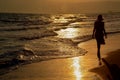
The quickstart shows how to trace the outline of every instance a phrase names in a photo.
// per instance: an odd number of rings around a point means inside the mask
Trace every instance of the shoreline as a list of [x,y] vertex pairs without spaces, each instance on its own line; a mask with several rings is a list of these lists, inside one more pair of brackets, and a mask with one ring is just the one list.
[[[97,51],[95,51],[95,47],[96,43],[94,41],[96,40],[89,40],[89,41],[81,43],[78,45],[81,49],[82,48],[89,51],[88,52],[86,55],[82,56],[76,56],[81,60],[80,64],[83,69],[86,69],[87,72],[88,70],[88,73],[84,73],[84,70],[83,71],[83,76],[87,76],[87,75],[92,73],[90,72],[94,72],[92,74],[94,78],[97,75],[97,78],[103,78],[103,80],[104,80],[108,79],[106,77],[106,75],[100,74],[98,73],[101,73],[101,69],[103,72],[104,68],[101,68],[102,67],[98,66],[98,62],[96,56],[96,54],[93,54]],[[56,64],[57,65],[63,64],[65,66],[67,65],[64,63],[70,64],[71,62],[75,57],[73,57],[71,58],[55,59],[44,61],[30,64],[26,65],[24,65],[15,70],[11,71],[11,72],[4,75],[1,75],[0,78],[3,79],[5,78],[5,80],[9,80],[10,77],[13,77],[11,80],[25,80],[20,78],[20,79],[13,78],[15,77],[13,76],[22,77],[23,75],[21,74],[21,70],[24,69],[26,73],[26,70],[28,74],[29,74],[30,70],[29,72],[28,70],[34,69],[30,67],[36,65],[38,65],[35,67],[40,67],[41,69],[45,70],[45,72],[46,74],[49,73],[50,70],[52,72],[56,74],[55,72],[57,72],[57,70],[55,68]],[[119,34],[112,34],[114,35],[110,35],[106,41],[107,42],[105,46],[102,46],[102,56],[106,59],[105,57],[109,56],[110,52],[113,51],[117,50],[117,48],[120,49],[119,46],[119,43],[118,46],[116,45],[119,42],[120,37]],[[49,67],[50,66],[54,67],[49,69],[46,70],[45,67]],[[112,44],[110,46],[111,41],[110,43],[110,40],[113,41],[112,43],[117,43],[115,44],[114,45]],[[58,68],[61,70],[62,65],[61,67],[59,65]],[[119,38],[117,41],[118,41],[118,42],[116,42],[116,35],[118,39]],[[31,75],[31,76],[35,77],[35,74]],[[49,78],[49,77],[50,76],[46,75],[45,76]],[[44,66],[41,66],[44,64],[44,65],[48,65],[43,67]],[[42,72],[33,72],[36,73],[40,73]],[[25,77],[30,75],[25,75],[27,76],[24,76]],[[87,79],[82,79],[85,80],[89,80]],[[49,74],[49,75],[54,76],[50,74]],[[70,79],[68,78],[69,79],[64,79],[66,80]],[[44,76],[42,74],[40,75]],[[41,77],[40,80],[42,80]],[[94,46],[89,46],[92,45]],[[96,73],[98,74],[94,74],[95,73]],[[35,80],[37,79],[32,79]],[[49,79],[44,79],[47,80]],[[57,79],[52,79],[55,80]],[[117,46],[115,47],[113,46]],[[38,69],[40,68],[36,68]],[[96,69],[97,67],[97,71]],[[99,70],[100,67],[100,71]],[[95,72],[94,70],[95,68]],[[36,69],[35,71],[37,71]],[[58,74],[57,76],[59,76]],[[94,53],[93,52],[94,50]],[[55,64],[52,64],[53,63]]]

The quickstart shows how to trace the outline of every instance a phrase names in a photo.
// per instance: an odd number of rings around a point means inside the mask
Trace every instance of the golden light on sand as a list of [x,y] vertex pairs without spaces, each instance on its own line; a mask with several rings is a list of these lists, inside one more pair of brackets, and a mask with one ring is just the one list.
[[79,57],[75,57],[74,59],[73,57],[73,62],[72,67],[74,68],[74,72],[73,73],[76,78],[76,80],[81,80],[82,72],[81,74],[80,67],[80,63],[79,65],[80,61],[80,58]]

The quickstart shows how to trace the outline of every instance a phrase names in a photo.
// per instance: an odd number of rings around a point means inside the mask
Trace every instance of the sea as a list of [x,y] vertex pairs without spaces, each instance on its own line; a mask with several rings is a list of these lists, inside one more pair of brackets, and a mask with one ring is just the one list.
[[[64,58],[70,57],[79,56],[83,55],[87,53],[87,50],[78,47],[78,44],[92,39],[91,35],[92,35],[93,28],[94,22],[96,19],[98,14],[29,14],[11,13],[0,13],[0,62],[1,64],[5,64],[9,63],[9,65],[17,64],[22,63],[29,63],[39,61],[37,62],[51,59]],[[120,13],[116,13],[118,12],[114,13],[104,13],[102,14],[104,18],[105,26],[106,31],[108,35],[111,34],[120,33]]]

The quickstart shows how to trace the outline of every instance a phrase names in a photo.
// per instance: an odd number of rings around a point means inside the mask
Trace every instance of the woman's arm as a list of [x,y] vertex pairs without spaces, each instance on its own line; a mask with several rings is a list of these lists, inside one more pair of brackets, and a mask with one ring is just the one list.
[[96,31],[95,27],[95,23],[94,22],[93,34],[92,33],[92,38],[95,38],[95,31]]
[[107,38],[107,34],[104,26],[104,24],[103,22],[103,27],[104,27],[103,32],[105,36],[105,38]]

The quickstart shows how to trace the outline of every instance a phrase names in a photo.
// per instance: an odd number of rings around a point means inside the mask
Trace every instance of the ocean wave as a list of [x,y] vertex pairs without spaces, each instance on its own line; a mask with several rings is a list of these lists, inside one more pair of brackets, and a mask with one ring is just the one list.
[[[88,35],[79,36],[77,37],[72,39],[72,40],[74,43],[75,44],[76,44],[87,41],[93,39],[92,36],[92,34]],[[114,31],[110,32],[107,32],[107,34],[113,34],[120,33],[120,31]]]
[[17,23],[19,23],[19,25],[44,25],[49,24],[53,21],[49,21],[37,20],[32,21],[28,20],[30,21],[26,21],[22,20],[24,21],[11,20],[0,20],[1,22],[8,23],[14,23],[12,24]]
[[[8,68],[8,72],[10,68],[8,67],[15,67],[11,69],[15,69],[17,65],[18,66],[25,64],[29,64],[30,63],[43,61],[52,59],[65,58],[79,56],[84,55],[86,52],[86,50],[80,48],[74,45],[72,41],[69,39],[61,39],[54,37],[54,38],[52,37],[50,38],[49,39],[47,38],[48,39],[44,38],[39,40],[34,40],[32,44],[32,42],[28,43],[30,45],[25,44],[28,46],[25,46],[18,50],[13,51],[9,51],[4,53],[0,55],[0,69],[2,68],[6,68],[4,69]],[[4,74],[5,73],[0,73],[0,74]],[[37,47],[38,49],[35,48]],[[40,46],[37,46],[38,45]],[[39,51],[36,51],[37,50]]]
[[73,44],[76,44],[87,41],[92,39],[92,35],[82,35],[84,36],[79,36],[75,38],[74,38],[71,40],[75,43]]
[[6,24],[7,23],[12,24],[25,25],[44,25],[49,24],[53,21],[51,20],[50,19],[50,15],[47,15],[43,14],[45,15],[40,14],[42,15],[38,14],[40,15],[34,14],[16,14],[12,13],[14,14],[10,13],[0,13],[0,18],[1,16],[0,21],[1,22]]
[[[37,59],[38,60],[39,58],[39,61],[44,60],[53,58],[68,57],[77,56],[84,55],[86,52],[86,50],[82,49],[75,45],[74,44],[72,41],[73,40],[67,39],[61,39],[57,38],[57,40],[51,39],[45,40],[47,39],[36,40],[35,42],[37,43],[34,43],[30,42],[29,45],[25,46],[22,47],[17,50],[9,51],[6,52],[1,54],[0,57],[0,62],[2,62],[2,61],[4,62],[3,60],[8,61],[12,61],[10,60],[17,59],[19,61],[28,61],[28,62],[32,60],[33,60],[33,61]],[[39,47],[36,45],[40,44],[40,46]],[[55,46],[56,44],[56,48]],[[39,42],[40,41],[42,42]]]
[[19,40],[31,40],[43,38],[43,37],[54,36],[58,35],[58,34],[52,31],[44,31],[40,34],[31,36],[24,36],[19,38]]
[[0,31],[18,31],[27,30],[40,29],[44,27],[39,26],[37,27],[15,27],[17,28],[13,27],[0,27]]
[[34,53],[30,50],[24,49],[22,49],[17,51],[7,52],[5,53],[0,55],[0,71],[3,71],[1,72],[0,73],[0,75],[3,75],[7,73],[12,71],[13,70],[17,69],[20,65],[31,63],[32,59],[35,57]]
[[73,56],[77,55],[75,56],[83,55],[87,52],[85,52],[86,50],[80,48],[76,45],[74,43],[71,39],[65,39],[54,37],[48,37],[50,38],[46,37],[46,38],[38,39],[31,42],[27,44],[26,45],[25,47],[33,50],[37,56],[41,56],[42,57],[47,56],[48,58],[53,56],[53,57],[57,56],[55,57],[58,58],[61,56],[63,57],[66,56]]
[[113,34],[120,33],[120,31],[110,31],[112,32],[107,32],[107,34]]

